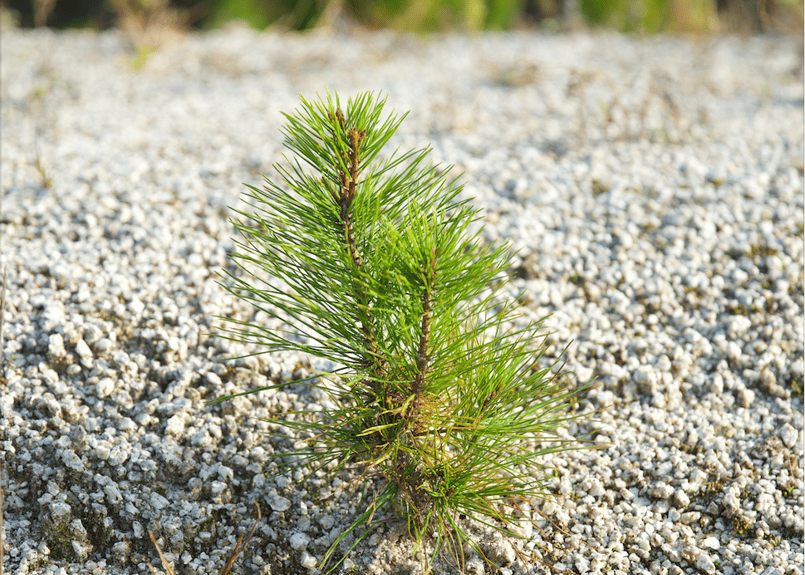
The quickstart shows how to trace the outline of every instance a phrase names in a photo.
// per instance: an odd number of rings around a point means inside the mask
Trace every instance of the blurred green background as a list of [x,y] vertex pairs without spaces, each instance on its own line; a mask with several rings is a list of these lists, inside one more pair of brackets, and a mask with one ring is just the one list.
[[553,31],[605,28],[638,33],[776,33],[799,34],[803,29],[803,0],[217,0],[4,0],[0,3],[4,22],[23,27],[84,28],[94,29],[167,27],[178,31],[215,29],[239,20],[256,29],[303,30],[346,23],[372,29],[385,28],[418,32],[538,29]]

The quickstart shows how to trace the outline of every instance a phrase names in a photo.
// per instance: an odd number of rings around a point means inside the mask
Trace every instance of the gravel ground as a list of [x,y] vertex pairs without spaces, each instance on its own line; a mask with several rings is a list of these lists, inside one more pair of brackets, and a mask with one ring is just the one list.
[[[293,449],[294,436],[269,437],[259,417],[320,400],[297,384],[286,393],[261,393],[209,408],[204,400],[311,371],[310,359],[281,353],[222,363],[244,347],[212,337],[219,315],[262,320],[215,283],[233,245],[228,206],[238,206],[244,182],[258,185],[281,157],[280,112],[294,110],[299,92],[383,90],[397,111],[412,110],[394,142],[407,148],[433,143],[435,158],[465,171],[466,193],[485,209],[487,239],[509,239],[519,251],[512,291],[526,290],[527,313],[550,316],[553,358],[571,341],[566,358],[581,381],[596,375],[601,385],[578,406],[581,411],[602,410],[595,420],[572,427],[572,434],[591,433],[608,447],[553,456],[552,500],[532,502],[534,522],[518,526],[524,539],[505,539],[478,528],[478,542],[504,573],[803,574],[803,74],[801,38],[643,39],[604,34],[549,36],[526,33],[416,38],[384,33],[265,35],[236,29],[175,39],[138,66],[134,47],[118,33],[2,31],[2,261],[8,271],[5,323],[5,370],[0,385],[0,454],[3,462],[6,573],[142,574],[161,564],[146,532],[151,528],[178,574],[218,574],[238,537],[255,525],[257,501],[264,515],[232,573],[307,574],[354,512],[359,497],[338,489],[350,476],[300,483],[299,475],[278,473],[272,455]],[[406,533],[391,521],[351,553],[342,573],[418,573]],[[470,558],[469,574],[491,572],[478,558]],[[437,562],[434,573],[453,572]]]

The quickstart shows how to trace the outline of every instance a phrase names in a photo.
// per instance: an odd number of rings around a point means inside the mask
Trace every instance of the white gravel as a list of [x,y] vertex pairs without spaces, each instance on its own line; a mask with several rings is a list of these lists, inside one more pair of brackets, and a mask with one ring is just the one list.
[[[301,388],[249,396],[209,409],[204,400],[310,371],[307,358],[276,354],[221,364],[244,348],[210,336],[217,314],[262,320],[215,283],[233,236],[227,207],[281,159],[280,112],[296,109],[298,92],[384,90],[397,111],[412,110],[395,141],[404,147],[433,143],[436,158],[465,171],[466,192],[485,208],[488,239],[508,239],[520,250],[513,293],[525,290],[527,310],[537,318],[551,312],[552,356],[573,340],[566,359],[582,381],[596,373],[601,384],[578,408],[601,411],[596,421],[570,430],[608,443],[604,449],[553,456],[555,500],[532,502],[531,519],[518,528],[526,540],[507,539],[478,530],[479,544],[509,574],[568,572],[622,574],[803,574],[803,91],[801,38],[643,39],[607,35],[549,36],[523,33],[414,39],[386,33],[265,35],[234,29],[176,40],[134,70],[133,49],[120,34],[2,30],[2,263],[8,267],[4,378],[0,382],[0,452],[4,464],[6,573],[142,574],[160,562],[146,532],[150,528],[179,573],[218,574],[238,537],[253,526],[257,500],[264,516],[237,567],[239,574],[308,573],[346,523],[361,496],[342,489],[350,476],[300,482],[301,474],[278,474],[274,455],[288,452],[296,441],[290,429],[270,437],[261,416],[326,400]],[[349,573],[418,573],[404,526],[390,522],[356,548],[344,565]],[[470,555],[468,573],[489,573],[488,567]]]

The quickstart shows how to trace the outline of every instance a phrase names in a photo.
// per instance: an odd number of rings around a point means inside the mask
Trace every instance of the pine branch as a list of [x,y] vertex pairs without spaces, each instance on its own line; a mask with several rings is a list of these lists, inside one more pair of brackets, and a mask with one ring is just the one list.
[[437,273],[436,269],[437,261],[437,249],[433,246],[432,253],[432,259],[429,266],[430,272],[425,274],[426,280],[426,285],[422,292],[421,298],[422,304],[421,334],[417,353],[416,362],[417,371],[412,386],[412,392],[418,405],[422,400],[422,392],[428,367],[429,358],[428,353],[428,346],[430,334],[430,326],[432,314],[433,294],[435,280]]
[[[566,404],[588,388],[571,389],[557,374],[557,365],[534,369],[546,347],[539,334],[542,320],[517,329],[518,311],[503,298],[510,258],[507,245],[488,246],[468,230],[479,212],[459,196],[462,187],[427,160],[429,148],[393,155],[384,161],[376,159],[403,119],[393,115],[381,120],[384,101],[367,92],[349,100],[344,112],[337,96],[311,102],[304,99],[298,113],[286,116],[285,145],[297,155],[287,166],[277,166],[283,186],[268,180],[264,190],[249,186],[249,211],[237,211],[233,224],[242,237],[232,258],[245,274],[227,274],[225,288],[279,322],[279,328],[229,319],[226,338],[323,357],[344,366],[328,383],[306,382],[330,396],[330,405],[314,417],[278,418],[276,422],[316,438],[316,443],[297,451],[296,463],[311,469],[361,467],[360,481],[383,477],[382,488],[322,557],[322,569],[344,537],[356,533],[351,549],[368,534],[377,518],[394,509],[402,509],[425,564],[441,551],[461,567],[465,544],[481,553],[456,518],[460,513],[510,534],[504,526],[515,517],[517,500],[544,496],[545,471],[537,460],[539,456],[578,447],[556,430],[578,416],[566,413]],[[429,540],[433,546],[430,558],[422,549]],[[280,381],[265,389],[278,389],[290,383]],[[548,446],[532,450],[535,441]]]
[[[359,168],[361,160],[361,145],[366,138],[367,131],[354,128],[348,128],[342,111],[339,106],[333,114],[328,111],[328,117],[331,121],[335,121],[342,132],[346,132],[349,148],[347,152],[342,155],[342,164],[348,166],[348,171],[338,170],[339,191],[331,193],[339,208],[339,216],[341,224],[344,243],[350,258],[356,270],[360,271],[362,267],[362,259],[355,240],[354,224],[350,210],[356,195],[360,172]],[[368,297],[357,284],[353,290],[358,308],[362,314],[361,321],[361,329],[364,334],[367,353],[372,359],[373,372],[376,377],[381,377],[383,370],[382,362],[379,360],[376,337],[376,330],[372,320],[371,309],[371,304]],[[375,387],[375,395],[378,395],[379,389]],[[337,135],[334,142],[338,143]]]

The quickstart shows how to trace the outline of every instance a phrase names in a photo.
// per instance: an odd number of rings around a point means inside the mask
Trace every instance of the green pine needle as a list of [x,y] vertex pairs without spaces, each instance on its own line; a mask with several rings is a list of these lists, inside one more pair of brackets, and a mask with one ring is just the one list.
[[[285,350],[310,354],[345,366],[340,374],[328,373],[329,386],[314,378],[306,383],[325,391],[334,406],[310,416],[275,421],[316,439],[297,452],[296,464],[313,470],[362,466],[364,479],[382,477],[380,490],[323,556],[322,568],[334,557],[342,540],[355,533],[352,550],[377,521],[395,514],[404,518],[426,564],[439,553],[463,570],[465,544],[483,555],[466,530],[462,515],[509,534],[520,502],[546,496],[544,484],[549,474],[539,463],[539,456],[582,446],[558,431],[574,418],[565,407],[590,386],[571,388],[557,366],[537,367],[546,346],[541,320],[519,330],[514,328],[518,313],[500,297],[510,263],[508,245],[488,246],[467,230],[480,214],[459,196],[461,186],[428,161],[429,148],[378,158],[405,116],[381,118],[385,100],[366,92],[348,101],[345,113],[337,96],[305,101],[295,115],[286,115],[285,146],[297,155],[287,166],[276,166],[283,183],[267,182],[264,190],[248,186],[249,211],[234,211],[240,218],[231,221],[242,236],[232,260],[245,271],[245,279],[227,272],[226,289],[287,326],[279,330],[231,319],[223,337],[264,346],[267,351]],[[257,277],[279,278],[287,286],[281,289]],[[425,553],[425,544],[432,544],[432,555]]]

